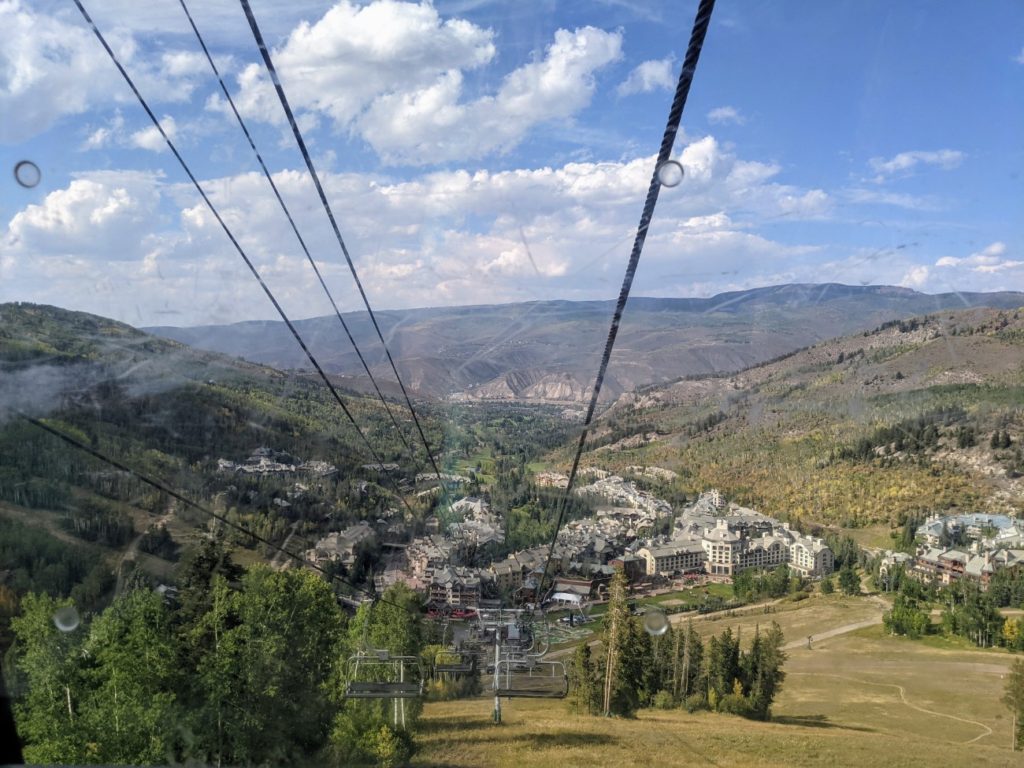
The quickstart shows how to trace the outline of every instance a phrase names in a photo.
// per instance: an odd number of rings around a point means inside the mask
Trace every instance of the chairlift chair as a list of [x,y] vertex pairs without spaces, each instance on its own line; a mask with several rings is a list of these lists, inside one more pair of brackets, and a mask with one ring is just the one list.
[[392,655],[386,650],[377,650],[370,652],[361,652],[348,659],[348,682],[345,693],[345,698],[358,699],[404,699],[419,698],[423,692],[423,677],[420,659],[415,656]]
[[500,659],[495,666],[495,696],[509,698],[544,698],[556,699],[566,698],[568,691],[568,679],[564,663],[559,661],[547,661],[526,657]]
[[[436,674],[446,674],[463,675],[472,673],[475,667],[475,658],[472,654],[454,651],[441,651],[435,658],[434,670]],[[444,659],[444,661],[439,661],[436,659]]]

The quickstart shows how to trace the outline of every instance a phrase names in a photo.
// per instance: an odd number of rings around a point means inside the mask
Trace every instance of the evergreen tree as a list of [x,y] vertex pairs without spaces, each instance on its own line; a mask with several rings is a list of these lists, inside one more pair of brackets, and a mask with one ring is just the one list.
[[772,702],[780,689],[785,676],[782,667],[787,655],[782,649],[784,642],[782,630],[777,623],[773,622],[771,627],[762,637],[758,631],[750,653],[751,661],[747,664],[750,674],[749,684],[750,714],[755,718],[765,720],[770,718]]
[[228,548],[223,529],[218,529],[216,533],[203,539],[196,549],[191,552],[180,567],[178,621],[186,626],[210,609],[210,599],[211,583],[215,575],[219,574],[230,583],[236,583],[241,579],[242,569],[232,559]]
[[851,565],[847,564],[840,569],[838,579],[840,588],[845,595],[852,596],[859,595],[861,588],[860,578],[857,573]]
[[571,689],[570,702],[572,710],[578,714],[596,714],[599,706],[597,683],[590,648],[586,640],[578,645],[574,654],[569,676]]
[[701,673],[704,649],[702,639],[693,629],[691,620],[687,625],[682,641],[683,649],[680,667],[680,684],[681,690],[680,695],[683,700],[692,695],[701,693],[702,689],[701,682]]
[[739,637],[734,637],[731,629],[727,629],[718,637],[712,637],[708,643],[703,672],[708,690],[708,702],[713,709],[717,709],[717,703],[725,696],[733,691],[734,681],[743,679],[740,664]]
[[627,600],[627,581],[623,570],[618,568],[610,582],[608,607],[605,616],[605,630],[603,634],[604,659],[602,711],[607,716],[613,715],[631,716],[639,705],[640,692],[637,685],[639,681],[633,676],[635,669],[632,643],[635,635],[631,626],[636,623],[630,612]]

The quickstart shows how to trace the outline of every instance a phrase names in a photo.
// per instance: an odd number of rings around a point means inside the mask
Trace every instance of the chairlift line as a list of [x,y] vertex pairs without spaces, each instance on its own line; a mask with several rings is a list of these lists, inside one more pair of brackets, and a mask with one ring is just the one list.
[[419,698],[423,693],[423,673],[421,660],[416,656],[390,654],[387,650],[359,651],[348,660],[348,681],[344,695],[348,699],[402,699]]
[[243,9],[287,119],[331,225],[336,238],[384,351],[403,395],[431,465],[437,477],[447,505],[451,506],[442,476],[413,405],[399,373],[362,284],[310,155],[273,63],[269,49],[266,44],[252,10],[249,0],[240,0]]
[[543,600],[545,586],[558,535],[564,519],[566,505],[572,492],[581,457],[596,408],[617,335],[661,188],[663,184],[660,171],[671,161],[671,153],[680,125],[682,115],[716,0],[701,0],[696,13],[689,42],[652,177],[611,323],[591,397],[561,502],[544,569],[538,589],[538,596]]
[[[669,159],[714,6],[714,0],[701,0],[633,245],[559,511],[539,587],[539,599],[542,603],[554,550],[572,490],[638,264],[664,179],[662,171]],[[494,661],[482,671],[493,672],[496,720],[500,721],[500,698],[564,698],[568,692],[568,679],[564,662],[544,659],[549,647],[548,625],[542,609],[537,623],[532,609],[476,613],[479,639],[493,638]],[[404,724],[404,699],[421,698],[424,686],[423,661],[417,656],[392,655],[384,650],[366,649],[349,658],[345,699],[394,699],[396,726],[400,707]],[[249,0],[239,0],[299,148],[369,316],[391,366],[443,494],[448,495],[441,472],[358,275],[255,18]],[[313,354],[171,140],[80,0],[73,1],[192,183],[382,470],[384,463]],[[184,0],[179,1],[255,155],[356,352],[410,455],[412,450],[348,328],[271,175],[237,109]],[[325,575],[325,569],[248,530],[178,492],[37,419],[19,413],[28,422],[192,508]],[[476,657],[463,650],[444,650],[435,657],[434,672],[445,674],[471,674],[476,668]],[[378,601],[409,610],[337,575],[332,578]],[[408,501],[399,494],[401,501],[411,513]]]
[[244,120],[238,111],[232,97],[184,0],[179,0],[181,6],[228,103],[264,174],[299,243],[357,356],[372,384],[379,399],[389,416],[407,452],[413,457],[413,450],[383,394],[336,303],[291,214],[258,149]]
[[[191,169],[165,131],[161,124],[80,0],[73,1],[150,119],[242,259],[267,296],[297,342],[370,452],[384,474],[383,460],[378,454],[336,389],[286,313],[198,181]],[[411,515],[414,511],[399,492],[398,496]]]

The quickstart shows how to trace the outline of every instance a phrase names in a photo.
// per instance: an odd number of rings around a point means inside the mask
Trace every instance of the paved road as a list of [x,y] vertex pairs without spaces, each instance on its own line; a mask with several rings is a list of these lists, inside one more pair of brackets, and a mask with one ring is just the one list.
[[[873,595],[866,598],[876,603],[879,609],[879,614],[869,619],[840,626],[811,636],[811,644],[845,634],[864,628],[881,624],[883,619],[882,613],[890,608],[889,604],[878,596]],[[807,638],[793,641],[783,646],[783,650],[794,650],[806,647],[808,643]]]

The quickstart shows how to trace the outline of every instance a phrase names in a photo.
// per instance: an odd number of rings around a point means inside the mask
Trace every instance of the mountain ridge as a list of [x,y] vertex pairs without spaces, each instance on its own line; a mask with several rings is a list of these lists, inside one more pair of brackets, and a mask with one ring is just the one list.
[[[633,389],[698,374],[739,370],[823,340],[871,328],[888,321],[946,309],[985,306],[1007,309],[1024,305],[1024,292],[923,294],[900,286],[850,286],[837,283],[788,284],[727,292],[708,298],[632,298],[628,303],[603,394],[607,403]],[[422,396],[466,401],[491,400],[578,403],[587,400],[615,302],[554,300],[506,304],[383,310],[375,313],[404,382]],[[198,348],[228,354],[281,369],[305,368],[306,360],[280,321],[245,321],[231,324],[188,327],[153,326],[141,330]],[[325,316],[294,321],[328,372],[344,377],[347,386],[364,390],[370,385],[351,347],[342,337],[335,317]],[[393,376],[366,312],[349,312],[343,315],[376,378],[393,384]]]

